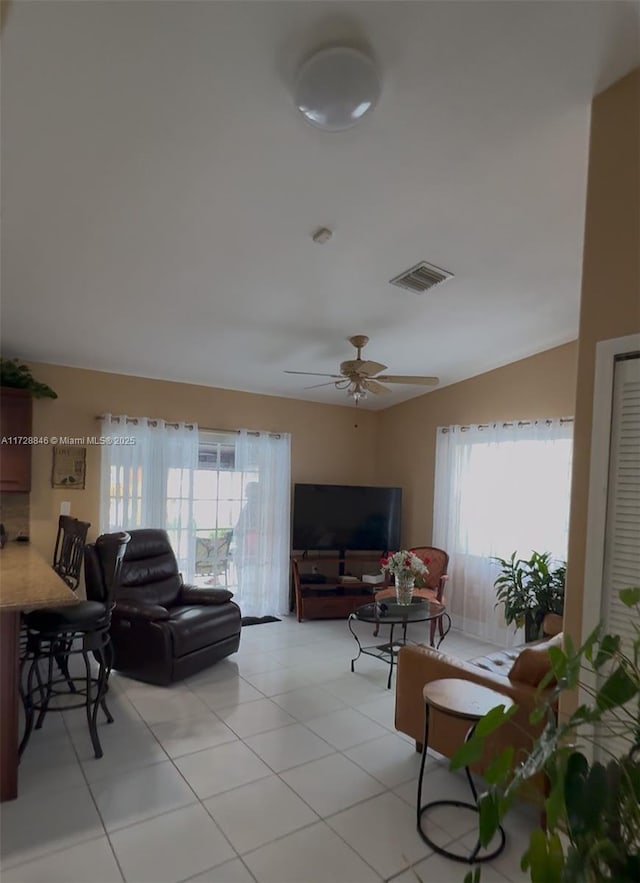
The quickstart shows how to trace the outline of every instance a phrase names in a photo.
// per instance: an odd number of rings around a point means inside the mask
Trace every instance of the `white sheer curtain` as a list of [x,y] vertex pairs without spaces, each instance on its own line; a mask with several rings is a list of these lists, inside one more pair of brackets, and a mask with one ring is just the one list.
[[121,529],[162,528],[168,531],[183,577],[187,580],[192,577],[195,560],[195,533],[193,529],[193,476],[198,464],[198,425],[113,415],[108,414],[103,417],[101,434],[107,442],[102,446],[100,532],[110,532]]
[[519,557],[529,557],[531,550],[550,553],[557,560],[566,560],[571,474],[573,424],[570,420],[550,419],[506,424],[439,427],[437,431],[433,544],[448,551],[450,559],[447,599],[454,626],[488,641],[505,646],[512,646],[523,638],[512,626],[506,627],[501,608],[496,608],[494,583],[499,567],[490,560],[494,555],[506,559],[516,550]]
[[243,472],[243,485],[246,501],[234,532],[234,560],[237,568],[239,586],[237,600],[244,616],[277,615],[287,613],[289,605],[290,501],[290,435],[283,433],[279,434],[257,433],[241,430],[236,445],[236,470]]

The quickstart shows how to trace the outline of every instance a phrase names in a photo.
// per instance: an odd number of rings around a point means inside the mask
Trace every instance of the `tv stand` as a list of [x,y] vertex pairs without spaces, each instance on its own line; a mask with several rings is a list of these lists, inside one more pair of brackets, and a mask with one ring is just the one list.
[[[380,572],[380,558],[386,551],[337,550],[326,552],[308,550],[301,553],[294,553],[291,557],[293,588],[295,597],[297,620],[323,618],[345,618],[358,607],[369,602],[375,592],[387,587],[387,582],[373,584],[361,581],[362,574]],[[340,577],[353,576],[353,578],[343,582]]]

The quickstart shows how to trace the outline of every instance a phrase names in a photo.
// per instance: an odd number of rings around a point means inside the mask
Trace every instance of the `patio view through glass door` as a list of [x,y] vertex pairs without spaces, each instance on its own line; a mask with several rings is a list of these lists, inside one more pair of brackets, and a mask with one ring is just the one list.
[[290,436],[286,433],[266,433],[241,429],[237,432],[198,431],[196,424],[168,423],[162,420],[105,415],[102,434],[121,433],[123,424],[136,440],[131,446],[107,445],[102,450],[101,483],[101,532],[155,527],[167,530],[185,582],[204,587],[218,587],[232,590],[245,616],[277,615],[288,611],[290,491]]
[[226,588],[238,592],[238,569],[234,554],[236,547],[234,531],[247,498],[247,486],[258,479],[257,471],[236,469],[236,433],[217,434],[201,432],[197,467],[193,474],[193,488],[183,481],[183,469],[169,469],[167,492],[167,529],[173,546],[180,558],[190,558],[189,549],[194,549],[194,568],[188,579],[197,586]]

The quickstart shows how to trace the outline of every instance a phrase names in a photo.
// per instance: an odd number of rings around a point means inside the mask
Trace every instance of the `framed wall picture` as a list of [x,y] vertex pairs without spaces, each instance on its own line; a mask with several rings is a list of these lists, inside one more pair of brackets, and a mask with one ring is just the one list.
[[69,489],[85,489],[86,469],[86,446],[67,446],[57,445],[53,447],[52,488]]

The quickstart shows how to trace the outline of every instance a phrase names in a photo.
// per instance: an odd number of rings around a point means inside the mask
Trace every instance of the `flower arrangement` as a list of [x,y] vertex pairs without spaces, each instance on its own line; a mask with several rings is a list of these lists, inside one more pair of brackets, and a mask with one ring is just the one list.
[[423,560],[411,551],[401,550],[386,557],[381,558],[380,562],[383,572],[393,576],[398,580],[404,580],[418,576],[422,576],[429,573],[427,566],[428,559]]

